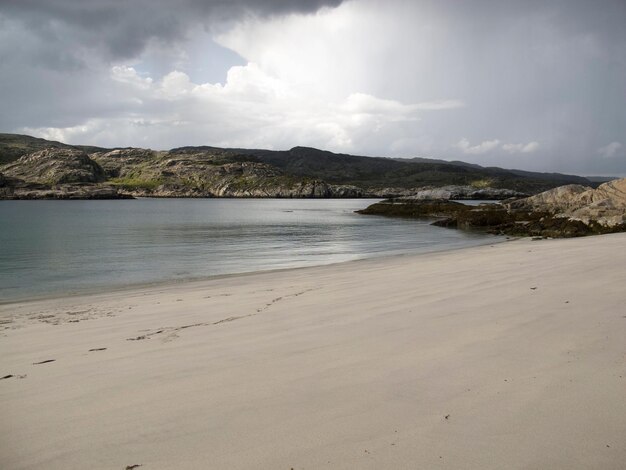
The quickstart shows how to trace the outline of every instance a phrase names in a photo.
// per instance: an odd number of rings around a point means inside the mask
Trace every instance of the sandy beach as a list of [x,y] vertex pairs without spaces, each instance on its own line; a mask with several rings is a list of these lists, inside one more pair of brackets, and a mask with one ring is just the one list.
[[0,469],[318,469],[624,469],[626,460],[626,233],[577,239],[532,241],[527,239],[439,253],[372,259],[328,266],[262,273],[79,297],[0,305]]

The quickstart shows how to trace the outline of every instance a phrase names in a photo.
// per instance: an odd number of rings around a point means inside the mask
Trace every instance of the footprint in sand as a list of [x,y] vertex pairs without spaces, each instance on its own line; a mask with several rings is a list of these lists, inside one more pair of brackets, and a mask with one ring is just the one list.
[[128,341],[136,341],[148,339],[146,336],[147,335],[142,335],[132,338],[127,338]]
[[8,379],[10,378],[23,379],[27,377],[27,374],[19,375],[8,374],[3,377],[0,377],[0,380]]

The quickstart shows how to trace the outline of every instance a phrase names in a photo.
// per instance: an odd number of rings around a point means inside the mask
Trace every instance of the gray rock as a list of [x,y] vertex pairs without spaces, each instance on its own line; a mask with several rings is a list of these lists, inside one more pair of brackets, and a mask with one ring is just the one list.
[[52,185],[57,184],[80,183],[97,183],[105,180],[105,174],[101,167],[80,150],[59,148],[50,148],[23,156],[16,161],[2,167],[2,171],[5,175],[23,180],[28,182]]
[[558,216],[581,221],[587,224],[594,222],[611,227],[626,223],[626,178],[608,182],[601,185],[596,189],[578,185],[568,185],[549,190],[531,197],[511,202],[506,205],[511,209],[541,211],[548,211],[554,213]]
[[454,200],[501,200],[516,197],[525,197],[529,195],[509,189],[487,188],[477,188],[470,186],[445,186],[437,188],[426,188],[418,190],[407,198],[414,199],[420,199],[435,200],[439,199]]
[[412,189],[389,187],[383,188],[378,188],[367,191],[367,196],[372,197],[388,199],[388,198],[407,197],[411,196],[415,194],[417,190]]
[[102,168],[107,178],[115,178],[127,176],[128,172],[133,170],[135,166],[143,164],[155,160],[158,154],[150,149],[132,148],[117,149],[107,152],[100,152],[89,154],[90,158],[97,162]]

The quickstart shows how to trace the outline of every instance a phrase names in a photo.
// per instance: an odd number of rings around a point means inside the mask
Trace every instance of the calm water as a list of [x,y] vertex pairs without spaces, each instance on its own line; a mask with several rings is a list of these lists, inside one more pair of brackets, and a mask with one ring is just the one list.
[[207,277],[215,275],[331,263],[368,257],[409,252],[425,252],[493,242],[494,237],[428,226],[427,222],[358,215],[352,212],[370,205],[375,200],[215,199],[140,199],[116,201],[0,201],[0,302],[87,291],[103,290],[136,284]]

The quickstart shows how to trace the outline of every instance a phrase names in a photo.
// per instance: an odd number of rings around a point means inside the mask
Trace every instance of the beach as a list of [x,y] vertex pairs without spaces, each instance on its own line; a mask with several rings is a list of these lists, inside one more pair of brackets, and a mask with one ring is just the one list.
[[258,273],[86,295],[0,305],[0,458],[0,469],[314,469],[510,469],[624,469],[626,454],[626,233],[584,238],[536,241],[525,239],[442,252],[361,260],[332,265]]

